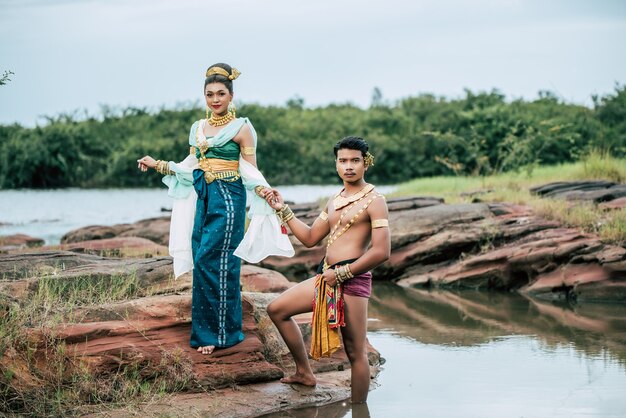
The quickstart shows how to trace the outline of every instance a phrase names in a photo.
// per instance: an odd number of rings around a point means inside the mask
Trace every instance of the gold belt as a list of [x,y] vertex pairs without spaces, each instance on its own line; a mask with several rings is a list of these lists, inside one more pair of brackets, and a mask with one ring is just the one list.
[[204,177],[206,182],[210,184],[217,179],[232,182],[237,180],[241,177],[238,171],[239,163],[237,160],[233,161],[214,158],[201,158],[198,163],[200,169],[204,170]]

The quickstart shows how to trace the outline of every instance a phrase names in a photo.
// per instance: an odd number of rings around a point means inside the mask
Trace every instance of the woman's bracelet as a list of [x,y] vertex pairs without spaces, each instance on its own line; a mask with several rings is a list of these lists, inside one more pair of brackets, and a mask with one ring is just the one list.
[[265,187],[261,185],[254,187],[255,194],[260,197],[264,197],[261,194],[261,193],[265,188]]
[[171,175],[173,174],[172,170],[170,170],[168,161],[158,160],[156,161],[155,170],[159,173],[165,175]]

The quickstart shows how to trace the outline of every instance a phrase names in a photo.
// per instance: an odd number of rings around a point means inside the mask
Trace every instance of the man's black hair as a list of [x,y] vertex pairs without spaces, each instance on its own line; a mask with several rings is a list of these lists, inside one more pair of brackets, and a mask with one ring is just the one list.
[[340,149],[347,149],[356,150],[360,150],[364,159],[369,149],[369,145],[363,138],[359,137],[352,136],[348,136],[341,139],[334,147],[334,154],[336,158]]

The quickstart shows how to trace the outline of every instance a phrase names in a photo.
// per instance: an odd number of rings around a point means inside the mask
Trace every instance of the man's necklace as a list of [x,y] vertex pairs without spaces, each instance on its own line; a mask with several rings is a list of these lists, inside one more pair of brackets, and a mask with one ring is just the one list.
[[341,196],[341,192],[334,197],[333,201],[333,205],[335,210],[341,209],[351,203],[356,201],[360,199],[366,195],[374,189],[374,185],[370,184],[366,184],[360,191],[348,197]]

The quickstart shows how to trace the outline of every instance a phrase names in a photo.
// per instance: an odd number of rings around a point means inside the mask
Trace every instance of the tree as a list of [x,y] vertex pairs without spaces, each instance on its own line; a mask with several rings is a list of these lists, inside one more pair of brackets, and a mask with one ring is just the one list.
[[5,84],[12,79],[9,78],[10,76],[15,74],[11,71],[5,71],[0,79],[0,85],[5,85]]

